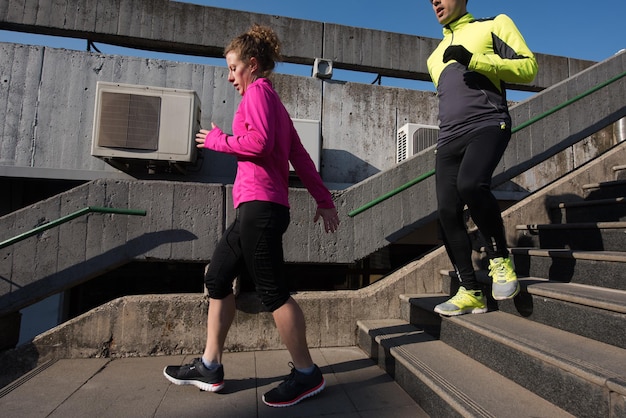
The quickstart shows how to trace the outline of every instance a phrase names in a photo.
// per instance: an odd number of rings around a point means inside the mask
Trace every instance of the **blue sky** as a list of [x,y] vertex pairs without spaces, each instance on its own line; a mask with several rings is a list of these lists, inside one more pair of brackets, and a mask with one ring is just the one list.
[[[476,17],[486,17],[504,13],[513,18],[532,51],[543,53],[597,61],[604,60],[620,50],[626,48],[626,0],[608,0],[600,3],[572,0],[551,2],[531,0],[520,1],[504,0],[469,0],[468,9]],[[400,0],[383,2],[367,0],[317,0],[313,1],[259,0],[188,0],[188,2],[210,6],[326,22],[416,35],[441,39],[441,27],[435,18],[428,0]],[[0,41],[47,45],[57,47],[85,50],[85,40],[72,40],[37,36],[0,31]],[[197,57],[185,57],[119,48],[107,45],[95,44],[104,53],[132,55],[207,63],[214,65],[224,65],[223,60],[209,60]],[[333,78],[361,82],[372,82],[376,75],[345,72],[335,72]],[[382,84],[387,85],[432,90],[431,83],[413,82],[383,78]],[[301,75],[310,75],[311,69],[283,64],[276,71]],[[527,93],[519,93],[518,97],[509,97],[519,101]]]
[[[509,15],[515,21],[532,51],[598,61],[604,60],[626,46],[626,0],[609,0],[600,2],[573,0],[548,1],[526,0],[522,1],[506,0],[469,0],[468,9],[475,17],[487,17],[502,13]],[[304,1],[269,0],[260,1],[244,0],[188,0],[193,3],[319,21],[437,38],[441,37],[441,27],[435,18],[428,0],[373,1],[369,0],[326,0]]]

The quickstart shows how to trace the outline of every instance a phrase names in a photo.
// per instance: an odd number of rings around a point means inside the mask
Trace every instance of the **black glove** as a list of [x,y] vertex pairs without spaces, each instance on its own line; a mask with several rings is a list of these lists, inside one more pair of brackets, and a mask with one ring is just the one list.
[[443,62],[446,63],[451,60],[455,60],[459,63],[467,67],[469,64],[473,54],[469,51],[462,45],[451,45],[444,51],[443,58]]

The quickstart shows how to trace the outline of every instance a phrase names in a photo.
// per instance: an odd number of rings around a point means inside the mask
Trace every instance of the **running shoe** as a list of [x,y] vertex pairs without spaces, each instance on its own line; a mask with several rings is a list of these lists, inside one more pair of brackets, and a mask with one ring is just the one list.
[[492,278],[492,295],[495,300],[501,300],[510,299],[516,296],[520,292],[520,287],[512,262],[510,258],[502,258],[501,257],[490,260],[489,270],[490,270],[489,274]]
[[275,388],[264,394],[262,399],[266,405],[274,407],[286,407],[294,405],[306,398],[313,396],[321,392],[325,387],[325,381],[319,368],[316,364],[314,371],[311,375],[307,375],[296,370],[294,366],[290,363],[292,367],[291,372],[282,383]]
[[217,392],[223,389],[224,385],[224,370],[221,364],[214,370],[208,370],[204,365],[201,358],[194,358],[192,363],[180,366],[168,366],[164,368],[163,373],[166,378],[171,382],[177,385],[193,385],[204,391]]
[[467,290],[461,286],[455,296],[454,296],[447,301],[436,306],[434,311],[442,315],[449,316],[454,316],[469,313],[485,313],[488,309],[486,303],[486,299],[481,290]]

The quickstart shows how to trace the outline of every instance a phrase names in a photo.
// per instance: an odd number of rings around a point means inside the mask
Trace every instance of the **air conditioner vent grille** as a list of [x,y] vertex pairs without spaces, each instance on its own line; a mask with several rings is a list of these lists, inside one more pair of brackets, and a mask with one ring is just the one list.
[[146,96],[113,92],[102,92],[102,100],[101,119],[99,136],[100,140],[99,145],[105,147],[126,148],[150,151],[156,151],[158,147],[161,105],[161,98],[157,96]]
[[436,126],[408,123],[401,127],[397,132],[396,163],[399,163],[416,154],[436,144],[438,137],[439,128]]

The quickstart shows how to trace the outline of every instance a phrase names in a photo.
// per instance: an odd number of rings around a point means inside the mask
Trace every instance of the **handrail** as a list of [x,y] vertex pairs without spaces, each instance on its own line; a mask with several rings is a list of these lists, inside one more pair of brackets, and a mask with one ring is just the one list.
[[48,222],[7,240],[0,242],[0,249],[1,249],[44,231],[60,225],[83,215],[94,212],[99,213],[124,214],[138,216],[146,216],[146,210],[141,210],[127,209],[103,207],[89,206],[53,221]]
[[[606,81],[601,83],[582,93],[544,112],[513,128],[511,133],[515,133],[522,129],[527,127],[546,117],[599,90],[618,80],[626,75],[626,71]],[[435,174],[435,169],[432,169],[407,183],[379,197],[356,209],[348,213],[348,217],[353,217],[403,191]]]

